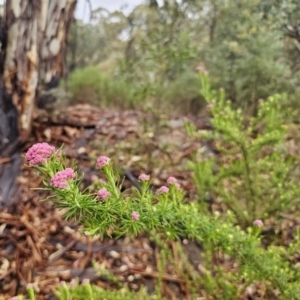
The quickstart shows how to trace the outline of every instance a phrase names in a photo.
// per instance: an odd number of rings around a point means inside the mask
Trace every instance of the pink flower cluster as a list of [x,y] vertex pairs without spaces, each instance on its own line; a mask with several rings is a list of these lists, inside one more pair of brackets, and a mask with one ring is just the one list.
[[161,186],[156,192],[156,194],[163,194],[168,192],[169,190],[169,188],[165,186]]
[[51,146],[47,143],[38,143],[34,145],[33,145],[27,152],[25,156],[26,160],[32,165],[38,165],[43,163],[49,159],[54,152],[55,151],[55,147]]
[[87,278],[83,278],[81,283],[83,284],[81,285],[88,285],[90,282],[91,281]]
[[202,74],[207,75],[208,73],[207,69],[202,65],[199,65],[195,67],[195,71],[201,72]]
[[137,178],[141,181],[146,181],[150,179],[150,176],[145,174],[142,174]]
[[168,185],[169,184],[172,184],[177,183],[177,179],[174,177],[170,176],[167,180]]
[[241,153],[237,153],[235,156],[236,159],[239,160],[243,158],[243,155]]
[[133,211],[131,215],[131,217],[134,221],[138,221],[140,217],[139,213],[135,211]]
[[254,222],[253,220],[253,225],[257,227],[263,227],[264,225],[262,221],[260,220],[255,220]]
[[106,156],[100,156],[97,160],[96,166],[99,168],[103,168],[103,167],[108,165],[110,161],[110,158]]
[[108,189],[104,188],[102,188],[98,191],[97,196],[99,200],[104,200],[108,197],[111,196],[111,193],[106,190]]
[[[176,178],[172,176],[170,176],[167,180],[167,184],[170,186],[174,186],[179,189],[180,188],[180,184],[178,183]],[[160,195],[161,194],[167,193],[169,192],[169,188],[166,186],[161,186],[156,192],[156,194]]]
[[51,186],[56,188],[63,189],[68,186],[68,179],[72,179],[75,178],[75,172],[70,168],[66,168],[65,170],[57,172],[51,179],[50,184]]
[[176,188],[180,188],[180,184],[178,183],[176,178],[172,176],[171,176],[167,179],[167,183],[170,185],[174,185]]
[[209,110],[210,110],[215,106],[211,103],[210,103],[206,105],[206,109]]

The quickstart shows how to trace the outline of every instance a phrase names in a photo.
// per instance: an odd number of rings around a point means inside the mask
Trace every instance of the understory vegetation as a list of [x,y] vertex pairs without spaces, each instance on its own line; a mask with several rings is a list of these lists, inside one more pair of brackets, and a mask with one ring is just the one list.
[[[27,152],[26,157],[31,166],[37,169],[44,179],[44,189],[53,192],[47,200],[52,201],[56,207],[64,210],[66,219],[75,219],[82,227],[82,234],[103,237],[107,235],[116,238],[126,235],[134,236],[142,232],[149,233],[161,248],[160,277],[166,267],[173,263],[173,268],[179,268],[164,241],[175,241],[178,254],[185,263],[180,269],[189,287],[192,299],[205,295],[214,299],[239,299],[249,285],[258,283],[264,287],[266,296],[273,299],[299,299],[300,291],[300,277],[298,265],[293,263],[299,247],[299,233],[295,230],[293,239],[286,245],[279,245],[275,234],[270,234],[267,247],[263,247],[262,234],[265,224],[279,222],[282,213],[297,215],[300,190],[298,180],[299,163],[297,157],[293,156],[286,145],[285,137],[288,127],[283,121],[280,103],[281,95],[277,94],[259,103],[257,114],[250,118],[244,117],[240,109],[234,109],[223,91],[212,90],[208,75],[200,69],[199,74],[200,92],[208,104],[206,108],[211,114],[212,131],[198,131],[190,124],[186,122],[186,128],[191,137],[215,142],[217,154],[207,153],[189,161],[189,166],[193,171],[195,183],[198,189],[197,199],[188,203],[176,178],[170,176],[167,182],[168,186],[162,186],[154,192],[150,189],[151,179],[149,175],[143,174],[139,175],[140,188],[132,188],[122,191],[122,179],[110,158],[102,155],[94,164],[104,174],[106,181],[95,182],[85,190],[81,189],[82,174],[80,170],[69,164],[61,149],[57,150],[47,144],[36,144]],[[120,292],[103,290],[87,282],[66,284],[64,281],[56,293],[60,299],[84,299],[88,296],[92,299],[115,299],[116,295],[130,299],[133,294],[128,290],[112,274],[104,273],[119,286]],[[202,245],[205,273],[197,274],[184,255],[179,241],[184,238],[188,238]],[[142,290],[134,296],[152,299],[164,299],[159,288],[151,295]],[[209,204],[206,200],[209,194],[220,205],[220,209],[211,213]],[[221,262],[226,256],[232,265],[229,271]]]
[[[95,182],[83,190],[82,186],[83,174],[79,167],[71,163],[64,154],[64,148],[54,149],[44,144],[42,161],[31,160],[31,156],[26,156],[30,166],[36,169],[44,181],[41,188],[52,195],[45,199],[64,211],[66,219],[77,220],[82,234],[90,236],[118,238],[126,236],[135,237],[144,232],[160,248],[155,290],[150,293],[146,288],[134,291],[95,261],[94,269],[115,287],[111,291],[95,285],[88,280],[82,281],[62,282],[54,294],[60,299],[168,299],[161,285],[167,269],[176,270],[186,291],[186,299],[246,299],[250,289],[261,290],[262,299],[300,299],[300,243],[299,220],[300,186],[299,182],[300,166],[298,125],[299,121],[300,46],[299,3],[294,0],[215,1],[211,0],[165,0],[159,5],[155,0],[139,5],[127,16],[121,11],[109,12],[101,8],[94,10],[89,25],[78,21],[74,26],[70,43],[72,51],[68,54],[68,62],[75,70],[70,73],[66,85],[71,94],[70,104],[87,103],[103,107],[140,109],[154,113],[160,121],[163,113],[172,112],[208,117],[210,126],[208,130],[200,130],[190,122],[184,122],[186,135],[201,144],[187,160],[185,165],[192,174],[191,182],[198,191],[192,200],[174,177],[170,177],[165,185],[154,191],[151,177],[141,172],[138,187],[123,189],[123,179],[119,171],[122,167],[114,162],[112,158],[103,156],[95,160],[95,168],[106,180]],[[196,270],[183,251],[184,240],[193,241],[201,250],[201,269]],[[297,220],[297,226],[290,228],[288,238],[282,239],[282,224],[287,216]],[[30,285],[26,288],[30,299],[35,299],[34,287]]]
[[94,104],[105,107],[109,106],[116,107],[143,108],[150,106],[158,109],[173,106],[178,112],[199,114],[205,102],[198,92],[198,83],[195,68],[199,65],[204,66],[210,75],[212,86],[216,89],[223,88],[235,107],[239,107],[250,113],[255,112],[257,100],[264,99],[276,93],[284,93],[288,95],[285,105],[297,107],[299,91],[299,50],[300,46],[299,29],[299,3],[294,0],[272,1],[268,0],[242,1],[215,1],[208,0],[185,1],[166,0],[159,4],[155,1],[146,1],[138,6],[128,15],[120,11],[109,12],[101,8],[92,11],[90,21],[87,25],[79,20],[73,25],[68,60],[72,71],[66,83],[72,95],[71,102],[76,103],[89,101]]

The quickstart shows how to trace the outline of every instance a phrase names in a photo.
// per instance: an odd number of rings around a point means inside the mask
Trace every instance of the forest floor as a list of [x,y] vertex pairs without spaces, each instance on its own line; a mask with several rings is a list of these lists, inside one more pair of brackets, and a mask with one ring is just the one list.
[[[13,197],[6,201],[0,212],[0,298],[8,299],[19,294],[26,294],[26,284],[33,283],[39,299],[54,299],[53,290],[62,281],[68,282],[75,278],[89,278],[91,282],[103,287],[111,288],[115,285],[104,276],[96,272],[93,266],[93,260],[104,269],[108,270],[131,289],[136,290],[145,284],[149,292],[153,291],[158,274],[157,267],[159,251],[155,243],[150,241],[148,236],[140,235],[135,239],[123,238],[118,240],[106,238],[102,240],[81,235],[76,223],[63,220],[63,212],[55,209],[50,201],[40,202],[49,195],[44,191],[35,189],[42,186],[42,178],[26,165],[22,156],[21,172],[17,178],[17,187]],[[64,143],[64,151],[71,162],[76,161],[80,170],[84,173],[83,185],[89,185],[92,180],[101,180],[101,176],[95,168],[96,159],[101,155],[110,156],[121,170],[125,179],[124,189],[138,184],[137,179],[142,172],[151,175],[153,188],[163,185],[169,176],[175,176],[191,200],[195,194],[190,172],[187,167],[186,159],[194,155],[201,145],[187,136],[184,126],[184,118],[173,115],[155,115],[141,111],[100,109],[89,105],[77,105],[68,107],[58,113],[49,114],[41,110],[36,114],[31,138],[22,150],[23,155],[33,143],[44,142],[59,147]],[[163,294],[170,299],[185,299],[188,294],[183,280],[173,272],[163,274]],[[197,270],[202,249],[185,239],[183,245]],[[208,122],[191,116],[187,118],[199,128],[209,128]],[[10,165],[11,159],[2,158],[1,163]]]
[[[108,271],[123,284],[133,290],[138,290],[142,284],[150,293],[154,291],[158,276],[159,246],[146,235],[141,234],[135,239],[127,238],[102,240],[82,235],[77,224],[63,220],[63,212],[55,209],[50,201],[40,202],[49,195],[44,191],[36,189],[43,185],[40,176],[27,166],[23,158],[21,171],[17,179],[17,187],[13,197],[5,203],[0,212],[0,299],[8,299],[19,294],[26,295],[26,284],[33,283],[37,294],[37,299],[56,299],[52,291],[63,281],[68,282],[75,278],[81,279],[88,278],[93,283],[108,290],[119,286],[99,269]],[[71,162],[77,162],[79,170],[84,174],[83,185],[87,186],[94,180],[101,180],[101,175],[95,168],[96,159],[101,155],[109,156],[121,170],[125,179],[124,189],[138,184],[137,179],[142,172],[151,175],[153,189],[166,183],[168,176],[175,176],[191,201],[196,199],[196,190],[193,183],[192,175],[187,166],[187,160],[195,156],[197,152],[210,151],[209,147],[189,137],[183,124],[186,118],[199,129],[209,129],[208,118],[197,118],[193,116],[155,115],[142,111],[101,109],[87,105],[68,106],[58,113],[50,115],[43,111],[37,112],[33,125],[32,137],[22,150],[23,154],[33,143],[44,142],[59,147],[64,143],[64,151]],[[186,281],[176,268],[168,267],[162,276],[162,294],[168,299],[192,299]],[[202,263],[201,247],[184,238],[180,243],[195,272],[202,274],[206,271]],[[245,299],[264,299],[263,292],[259,292],[257,287],[251,287],[245,294]],[[175,260],[179,257],[177,244],[170,242],[168,245]],[[204,291],[199,291],[200,299],[213,299],[206,296]],[[1,164],[11,164],[10,159],[1,158]]]

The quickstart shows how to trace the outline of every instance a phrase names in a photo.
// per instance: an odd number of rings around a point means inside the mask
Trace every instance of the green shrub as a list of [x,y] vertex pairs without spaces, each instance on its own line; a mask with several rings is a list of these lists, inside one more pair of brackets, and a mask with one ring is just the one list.
[[162,98],[164,102],[166,109],[171,106],[175,110],[182,113],[192,113],[196,115],[205,107],[206,103],[203,97],[199,93],[199,80],[197,74],[192,70],[188,70],[177,76],[175,80],[168,82],[162,93]]
[[[150,178],[146,174],[139,178],[141,189],[134,188],[122,191],[120,178],[110,159],[106,157],[100,157],[97,161],[97,167],[102,171],[106,178],[106,182],[95,182],[82,192],[80,185],[82,176],[75,166],[67,169],[68,163],[60,148],[58,151],[46,144],[36,144],[26,153],[26,158],[44,177],[44,190],[54,192],[48,199],[52,201],[57,208],[64,209],[66,219],[76,219],[82,226],[82,233],[93,235],[97,234],[101,238],[105,235],[117,237],[127,234],[133,236],[141,232],[156,232],[160,234],[167,240],[175,240],[184,237],[195,241],[204,245],[208,271],[200,285],[208,295],[212,295],[220,299],[232,299],[231,297],[242,293],[240,286],[236,285],[237,281],[247,286],[258,281],[269,291],[278,290],[282,299],[299,299],[300,294],[299,271],[296,266],[290,263],[289,256],[297,249],[298,243],[289,250],[273,246],[265,249],[260,246],[261,242],[259,236],[261,228],[252,226],[245,231],[236,225],[235,216],[228,211],[225,221],[219,214],[212,216],[203,211],[203,203],[186,202],[182,191],[175,178],[168,180],[168,187],[161,187],[154,194],[150,188]],[[230,256],[238,265],[234,274],[214,266],[212,258],[215,253],[223,253]],[[274,123],[272,110],[266,110],[265,121],[270,126]],[[91,296],[96,287],[88,286],[89,290],[85,292],[87,296]],[[164,253],[164,259],[161,263],[161,271],[167,260],[167,253]],[[99,293],[111,293],[99,289]],[[236,137],[236,131],[229,131]],[[232,117],[240,115],[234,113]],[[227,126],[223,125],[228,129],[232,124]]]
[[199,96],[198,89],[198,76],[192,71],[188,71],[184,72],[174,80],[166,80],[162,86],[161,83],[155,84],[150,83],[143,80],[139,82],[125,76],[118,75],[110,77],[102,74],[100,70],[96,67],[87,67],[82,69],[78,69],[69,75],[68,86],[72,96],[71,103],[87,103],[102,107],[135,108],[145,109],[145,104],[154,106],[159,101],[160,107],[166,109],[171,106],[174,107],[174,111],[187,113],[191,112],[196,114],[205,106],[205,101]]
[[121,78],[111,78],[101,73],[98,67],[87,67],[82,69],[78,69],[71,73],[68,82],[68,87],[72,95],[71,103],[87,103],[103,107],[116,107],[125,108],[134,106],[135,96],[135,86],[126,84],[126,81]]
[[281,213],[297,209],[300,202],[300,187],[298,182],[299,164],[296,157],[290,155],[285,142],[285,136],[288,128],[284,123],[283,118],[284,114],[279,103],[284,99],[285,95],[275,95],[260,103],[257,114],[249,119],[243,116],[242,111],[233,109],[230,102],[226,101],[224,91],[217,92],[211,89],[208,77],[204,74],[200,74],[202,85],[201,92],[208,104],[208,108],[212,116],[211,123],[213,127],[212,131],[189,132],[202,139],[213,144],[218,155],[204,156],[199,160],[192,161],[188,164],[194,172],[194,179],[198,189],[200,199],[205,202],[208,195],[218,202],[223,204],[234,213],[239,224],[245,228],[251,224],[254,219],[264,219],[270,217],[278,217]]

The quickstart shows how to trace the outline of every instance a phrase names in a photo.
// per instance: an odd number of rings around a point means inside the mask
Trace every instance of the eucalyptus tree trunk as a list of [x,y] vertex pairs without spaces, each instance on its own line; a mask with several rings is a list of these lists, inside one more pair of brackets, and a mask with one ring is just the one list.
[[76,4],[76,0],[6,0],[4,16],[0,33],[0,40],[3,32],[3,40],[1,40],[0,65],[0,155],[4,148],[18,137],[24,141],[30,135],[32,116],[35,105],[35,98],[38,85],[45,85],[65,75],[66,69],[65,61],[67,37],[73,17],[74,11]]

